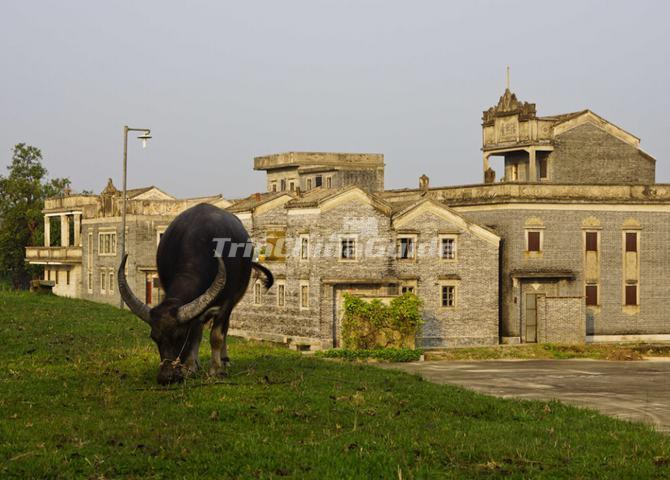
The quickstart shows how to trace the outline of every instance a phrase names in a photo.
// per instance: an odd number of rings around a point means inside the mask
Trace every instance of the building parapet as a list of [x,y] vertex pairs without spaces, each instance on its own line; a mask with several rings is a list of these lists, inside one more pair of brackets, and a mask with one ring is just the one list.
[[[428,193],[435,198],[452,206],[506,203],[544,202],[559,203],[591,202],[606,203],[670,203],[670,184],[636,185],[592,185],[525,183],[500,183],[498,184],[483,184],[460,186],[431,188]],[[422,194],[422,189],[406,189],[402,190],[389,190],[380,194],[387,201],[392,203],[408,201]]]
[[383,154],[366,153],[346,153],[324,152],[287,152],[283,153],[254,157],[254,170],[267,170],[290,167],[306,166],[310,165],[319,166],[336,166],[354,168],[372,168],[384,166],[384,158]]
[[98,195],[72,195],[68,196],[61,196],[46,198],[43,211],[50,213],[57,213],[63,211],[69,211],[75,209],[80,209],[86,205],[94,205],[98,203]]
[[32,264],[47,264],[51,263],[62,264],[80,264],[82,260],[82,247],[73,246],[47,247],[30,246],[26,248],[26,260]]

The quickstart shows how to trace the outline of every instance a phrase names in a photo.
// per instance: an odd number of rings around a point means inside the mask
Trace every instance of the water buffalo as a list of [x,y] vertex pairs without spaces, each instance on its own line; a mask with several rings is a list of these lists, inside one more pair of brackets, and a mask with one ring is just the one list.
[[126,254],[121,261],[118,273],[118,285],[121,296],[132,312],[151,326],[151,337],[158,346],[161,362],[157,378],[158,383],[166,384],[183,380],[184,376],[197,370],[199,366],[198,353],[204,325],[209,319],[213,319],[210,339],[212,354],[210,374],[214,375],[223,374],[229,361],[226,346],[226,340],[231,312],[243,296],[249,283],[252,268],[265,275],[265,287],[270,288],[273,283],[272,272],[252,260],[253,250],[249,236],[239,219],[230,213],[208,204],[199,204],[183,212],[174,219],[163,234],[158,247],[156,261],[160,281],[165,293],[163,302],[151,308],[135,296],[128,286],[125,274]]

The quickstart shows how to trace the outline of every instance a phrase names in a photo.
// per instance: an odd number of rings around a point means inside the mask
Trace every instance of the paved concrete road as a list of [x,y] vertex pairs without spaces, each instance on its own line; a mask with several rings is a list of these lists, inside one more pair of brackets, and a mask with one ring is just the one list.
[[650,423],[661,431],[670,431],[670,360],[631,361],[627,362],[579,360],[505,360],[501,361],[438,361],[388,365],[384,368],[397,368],[423,376],[427,380],[442,384],[455,384],[483,393],[509,398],[533,399],[540,400],[557,399],[574,405],[595,408],[603,413],[619,418]]

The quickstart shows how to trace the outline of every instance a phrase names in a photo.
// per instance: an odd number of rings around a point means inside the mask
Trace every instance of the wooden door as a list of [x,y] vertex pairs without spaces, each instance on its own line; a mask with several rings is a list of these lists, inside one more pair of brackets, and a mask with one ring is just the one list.
[[530,343],[537,343],[537,294],[526,294],[525,299],[525,342]]

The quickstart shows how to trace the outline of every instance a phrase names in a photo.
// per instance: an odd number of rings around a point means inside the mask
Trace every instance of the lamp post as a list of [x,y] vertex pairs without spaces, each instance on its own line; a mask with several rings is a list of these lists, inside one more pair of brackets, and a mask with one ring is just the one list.
[[[123,190],[122,197],[122,222],[120,248],[121,256],[122,260],[125,254],[126,226],[126,211],[127,189],[127,157],[128,135],[129,132],[141,132],[143,133],[136,138],[142,140],[142,147],[146,149],[147,141],[152,138],[150,129],[142,128],[131,128],[126,125],[123,129],[124,133],[123,167],[123,171],[122,186]],[[120,301],[120,308],[123,309],[124,303],[123,298]]]

